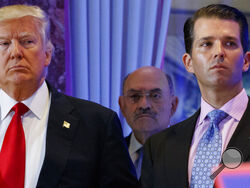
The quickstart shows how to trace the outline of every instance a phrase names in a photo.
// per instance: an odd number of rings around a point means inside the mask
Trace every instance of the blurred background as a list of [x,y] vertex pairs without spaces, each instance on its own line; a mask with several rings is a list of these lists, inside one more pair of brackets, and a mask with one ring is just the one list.
[[[128,135],[130,130],[120,112],[118,102],[119,95],[121,94],[121,86],[123,78],[129,73],[142,66],[150,65],[158,67],[171,76],[174,82],[175,92],[179,99],[179,106],[172,120],[171,124],[181,121],[192,115],[199,108],[200,102],[200,92],[193,75],[186,72],[182,62],[182,56],[185,52],[183,36],[183,26],[186,19],[190,16],[198,9],[209,4],[216,3],[221,3],[233,6],[241,10],[247,17],[250,24],[250,0],[197,0],[38,0],[1,0],[0,6],[15,4],[23,4],[38,5],[48,13],[51,21],[51,37],[52,41],[55,46],[55,53],[46,79],[60,91],[67,94],[84,99],[90,100],[103,105],[116,111],[121,119],[124,135]],[[250,74],[249,71],[244,74],[244,86],[250,96]]]

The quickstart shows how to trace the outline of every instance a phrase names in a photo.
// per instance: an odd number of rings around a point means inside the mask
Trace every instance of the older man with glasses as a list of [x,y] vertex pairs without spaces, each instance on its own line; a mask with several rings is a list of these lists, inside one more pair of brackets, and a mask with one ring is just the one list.
[[122,113],[132,130],[132,134],[129,135],[126,139],[128,145],[129,153],[137,171],[137,176],[139,180],[140,175],[142,158],[143,154],[141,149],[147,138],[156,133],[168,127],[170,123],[170,119],[176,110],[178,102],[178,98],[174,96],[173,85],[170,77],[163,72],[159,69],[151,66],[147,66],[138,69],[130,74],[124,79],[123,84],[123,95],[119,99],[119,103]]

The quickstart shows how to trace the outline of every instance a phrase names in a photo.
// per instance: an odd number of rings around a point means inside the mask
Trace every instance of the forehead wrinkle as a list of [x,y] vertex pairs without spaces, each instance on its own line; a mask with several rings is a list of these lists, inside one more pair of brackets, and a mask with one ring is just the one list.
[[[197,19],[194,24],[194,28],[193,37],[196,38],[197,33],[196,33],[198,29],[199,33],[198,34],[201,34],[201,31],[204,30],[209,30],[211,25],[213,25],[217,26],[221,28],[222,27],[230,27],[235,24],[234,31],[236,28],[240,38],[240,28],[239,24],[235,21],[230,19],[225,19],[215,18],[215,19],[204,17],[200,17],[202,18]],[[226,30],[222,30],[221,34],[231,36],[230,34],[235,34],[233,33],[235,32],[231,33]],[[217,34],[219,33],[214,33]],[[211,29],[210,31],[212,31]],[[233,35],[232,37],[234,37]],[[236,37],[238,37],[237,35]]]
[[[167,85],[164,85],[165,80],[161,79],[157,81],[159,82],[157,83],[162,82],[161,84],[157,84],[149,85],[147,84],[143,85],[139,85],[135,84],[134,86],[133,82],[131,82],[132,84],[131,86],[129,82],[126,82],[124,89],[124,92],[128,93],[131,92],[163,92],[166,88],[166,92],[169,92],[168,83],[167,79],[166,78]],[[157,82],[152,82],[155,83]]]
[[[36,35],[32,32],[22,31],[24,32],[18,32],[18,30],[14,30],[16,31],[12,33],[13,32],[9,32],[3,33],[5,32],[0,32],[0,38],[12,38],[12,37],[17,35],[19,37],[25,37],[32,36]],[[0,25],[0,29],[1,31],[1,27]]]
[[[131,88],[136,89],[149,89],[154,88],[152,89],[159,88],[160,88],[161,91],[166,89],[168,90],[169,84],[168,80],[165,74],[160,69],[153,67],[149,67],[144,67],[140,68],[133,72],[127,75],[123,81],[122,91],[123,95],[124,93],[129,91]],[[139,83],[143,83],[144,84],[139,84]]]
[[20,32],[22,33],[17,33],[18,37],[19,38],[23,38],[32,36],[33,37],[36,35],[34,33],[26,32]]

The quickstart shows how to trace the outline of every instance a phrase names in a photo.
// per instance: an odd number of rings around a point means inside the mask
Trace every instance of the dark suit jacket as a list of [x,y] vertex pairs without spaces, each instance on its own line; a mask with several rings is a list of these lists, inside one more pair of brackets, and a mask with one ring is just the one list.
[[132,133],[129,134],[129,135],[125,137],[125,139],[128,149],[129,147]]
[[[67,96],[60,93],[50,88],[52,92],[51,104],[49,114],[46,142],[46,151],[44,161],[38,181],[37,188],[124,188],[133,188],[138,186],[134,169],[128,154],[126,145],[122,133],[120,122],[115,112],[99,105],[91,102]],[[70,123],[70,128],[63,127],[63,121]]]
[[[144,146],[144,154],[142,170],[141,183],[143,188],[184,188],[189,186],[188,177],[188,164],[189,152],[195,127],[200,111],[199,109],[195,114],[188,119],[173,126],[149,138]],[[248,106],[233,135],[227,147],[236,147],[242,152],[243,156],[243,161],[250,161],[250,102],[248,102]]]

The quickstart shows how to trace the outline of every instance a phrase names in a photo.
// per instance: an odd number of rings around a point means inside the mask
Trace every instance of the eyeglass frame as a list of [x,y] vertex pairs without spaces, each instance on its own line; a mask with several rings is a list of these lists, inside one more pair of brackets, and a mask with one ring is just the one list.
[[[163,94],[162,95],[162,90],[158,88],[155,89],[147,91],[143,91],[133,90],[133,89],[128,91],[127,94],[123,95],[124,97],[128,98],[130,103],[135,104],[139,103],[144,96],[146,96],[147,99],[155,103],[159,103],[161,101]],[[140,97],[137,99],[135,99],[135,97]],[[153,96],[156,94],[157,94],[157,96]]]

